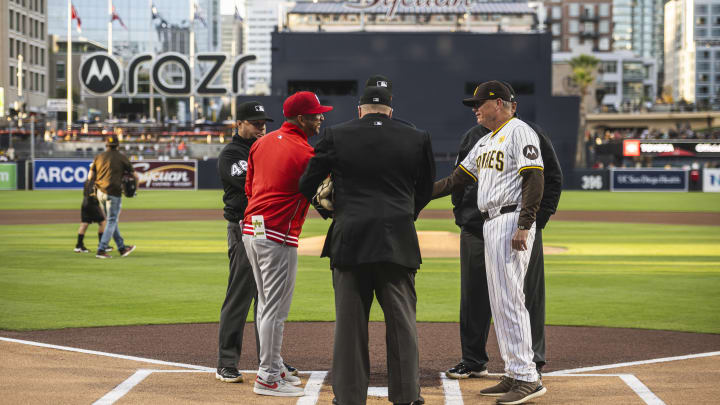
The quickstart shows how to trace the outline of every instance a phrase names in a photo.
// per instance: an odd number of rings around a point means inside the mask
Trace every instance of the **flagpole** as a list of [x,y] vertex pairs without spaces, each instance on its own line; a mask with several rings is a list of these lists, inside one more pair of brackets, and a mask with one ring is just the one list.
[[[149,81],[150,100],[149,98],[149,112],[148,117],[152,122],[152,120],[155,116],[154,105],[154,90],[151,78]],[[152,0],[148,0],[150,7],[152,11]],[[152,29],[153,22],[152,17],[150,21],[151,29]],[[152,74],[151,70],[149,74]]]
[[66,98],[67,115],[66,122],[66,130],[68,134],[71,129],[72,119],[72,43],[72,34],[71,30],[72,14],[72,7],[71,0],[67,0],[68,23],[67,24],[67,59],[66,63],[67,67],[66,76],[67,91]]
[[191,126],[194,126],[195,120],[195,109],[194,84],[193,80],[194,76],[194,55],[195,51],[194,46],[194,17],[195,13],[194,6],[194,0],[189,0],[190,6],[190,25],[189,38],[190,76],[190,92],[191,92],[189,100],[190,108],[190,112]]
[[[113,21],[112,0],[108,0],[108,53],[111,58],[113,53],[112,46],[112,31]],[[113,116],[113,99],[111,94],[107,99],[108,105],[108,115],[111,120]]]
[[[230,59],[231,63],[234,63],[237,52],[237,20],[238,14],[237,3],[235,0],[235,8],[234,10],[235,14],[233,17],[232,41],[231,44],[231,57]],[[231,114],[234,125],[237,119],[236,114],[236,104],[237,102],[236,95],[231,93]],[[233,79],[232,77],[230,85],[232,84]],[[231,74],[233,69],[231,67]]]

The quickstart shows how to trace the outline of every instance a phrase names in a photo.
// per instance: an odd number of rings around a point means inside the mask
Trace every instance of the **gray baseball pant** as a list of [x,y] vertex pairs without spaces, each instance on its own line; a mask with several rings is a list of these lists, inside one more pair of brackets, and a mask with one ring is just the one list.
[[297,248],[281,244],[265,239],[261,239],[248,235],[243,235],[243,240],[248,258],[252,267],[258,293],[257,300],[257,314],[256,323],[259,336],[260,350],[258,376],[264,380],[270,382],[279,380],[283,367],[283,361],[281,354],[283,337],[284,323],[288,316],[293,294],[297,270]]

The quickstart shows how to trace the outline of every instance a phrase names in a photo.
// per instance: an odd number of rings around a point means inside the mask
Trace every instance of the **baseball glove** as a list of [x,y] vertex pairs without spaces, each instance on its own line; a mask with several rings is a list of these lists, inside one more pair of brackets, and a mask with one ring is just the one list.
[[312,204],[321,216],[325,219],[332,217],[334,208],[333,205],[334,195],[334,191],[332,178],[329,175],[318,187],[317,191],[312,200]]

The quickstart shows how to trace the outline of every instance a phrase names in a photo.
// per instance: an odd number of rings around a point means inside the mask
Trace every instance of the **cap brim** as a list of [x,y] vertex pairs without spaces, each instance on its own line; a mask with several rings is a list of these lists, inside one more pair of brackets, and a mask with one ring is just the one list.
[[467,99],[463,99],[462,102],[464,105],[470,107],[474,107],[477,102],[482,100],[473,98],[469,98]]
[[317,107],[306,113],[307,114],[318,114],[328,112],[332,110],[333,110],[334,107],[330,106],[325,106],[321,105]]
[[248,117],[242,118],[240,120],[254,121],[263,120],[271,122],[275,121],[273,119],[264,114],[259,114],[257,115],[252,115]]

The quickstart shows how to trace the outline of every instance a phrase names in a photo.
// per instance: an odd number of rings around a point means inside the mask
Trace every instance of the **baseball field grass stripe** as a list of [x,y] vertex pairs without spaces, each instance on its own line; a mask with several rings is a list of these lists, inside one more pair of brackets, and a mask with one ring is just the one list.
[[124,396],[149,376],[154,371],[150,370],[142,369],[135,372],[135,373],[101,398],[94,402],[93,405],[109,405],[113,404]]
[[[720,193],[672,193],[668,192],[642,193],[635,192],[615,193],[604,191],[586,191],[564,190],[557,210],[588,211],[641,211],[664,212],[720,212]],[[166,210],[171,209],[217,209],[219,214],[217,219],[221,219],[222,204],[222,190],[199,190],[194,192],[161,190],[145,191],[140,189],[138,197],[123,200],[123,210],[144,209]],[[82,197],[82,190],[37,190],[33,191],[0,191],[0,210],[79,210]],[[452,210],[452,205],[449,196],[431,201],[426,208],[432,210]]]
[[[217,322],[227,282],[226,222],[219,221],[139,222],[122,224],[127,243],[138,244],[138,249],[129,257],[100,261],[87,254],[73,253],[77,224],[0,225],[0,329],[18,330],[123,325]],[[720,301],[716,298],[720,287],[720,227],[551,221],[543,236],[545,245],[567,247],[568,252],[546,256],[547,320],[549,325],[604,326],[720,333]],[[460,279],[458,257],[425,258],[416,279],[418,321],[457,322]],[[297,283],[289,321],[332,321],[334,317],[333,293],[328,259],[301,255]],[[423,219],[416,222],[417,230],[458,232],[452,221]],[[324,235],[329,225],[328,221],[309,219],[304,226],[302,237]],[[376,302],[371,312],[371,320],[383,320]],[[85,240],[96,239],[94,224]]]

